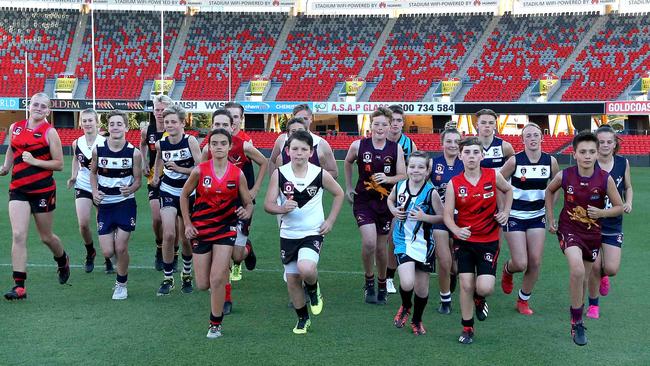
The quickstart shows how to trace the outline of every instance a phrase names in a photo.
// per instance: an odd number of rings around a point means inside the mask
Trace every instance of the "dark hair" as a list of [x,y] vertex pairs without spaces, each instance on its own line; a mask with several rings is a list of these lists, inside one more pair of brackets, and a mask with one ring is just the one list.
[[491,109],[482,109],[477,112],[476,113],[475,115],[477,119],[482,116],[485,115],[493,116],[496,119],[498,119],[498,116],[496,112],[495,112]]
[[289,137],[287,141],[287,146],[290,146],[291,142],[295,140],[301,141],[307,144],[310,148],[310,150],[313,149],[313,139],[310,133],[306,131],[297,131],[292,134]]
[[459,149],[462,153],[463,148],[467,146],[473,146],[475,145],[481,147],[481,143],[479,139],[475,136],[471,136],[464,139],[459,143]]
[[604,132],[610,133],[614,134],[615,142],[616,140],[616,145],[613,151],[614,156],[615,155],[619,152],[621,145],[622,140],[611,125],[607,124],[602,124],[595,132],[596,137],[599,133]]
[[215,135],[223,135],[227,137],[230,146],[232,143],[232,137],[230,133],[226,130],[222,128],[218,128],[213,130],[212,130],[208,136],[208,144],[211,140],[211,136],[212,137]]
[[224,109],[232,108],[236,108],[240,109],[241,113],[242,118],[243,117],[245,112],[244,108],[240,103],[234,102],[229,102],[224,105]]
[[234,122],[232,115],[227,109],[217,109],[219,110],[214,111],[212,115],[211,121],[211,125],[214,121],[214,118],[219,115],[224,115],[228,117],[230,121],[231,126]]
[[123,121],[127,127],[128,128],[129,121],[127,113],[121,110],[117,110],[117,109],[109,112],[106,117],[106,119],[107,123],[109,119],[115,116],[118,116],[122,118],[124,120]]
[[445,141],[444,140],[447,134],[458,134],[460,138],[460,136],[462,136],[458,129],[451,127],[453,128],[446,128],[441,134],[441,141]]
[[424,158],[426,161],[426,165],[427,169],[431,169],[431,160],[428,154],[424,151],[420,150],[413,151],[407,160],[407,166],[409,161],[413,158]]
[[311,115],[312,113],[312,112],[308,104],[297,104],[293,109],[291,114],[295,116],[298,113],[302,111],[306,111],[307,113]]
[[390,109],[393,114],[399,114],[403,115],[404,114],[404,110],[403,109],[400,105],[395,104],[389,106],[388,109]]
[[376,117],[383,116],[387,117],[389,121],[389,123],[392,119],[392,112],[389,108],[383,107],[378,107],[371,115],[371,119]]
[[297,123],[301,124],[306,129],[308,128],[304,119],[300,117],[291,117],[287,122],[285,127],[287,132],[288,132],[291,125]]
[[595,142],[597,147],[599,146],[599,141],[597,137],[594,133],[585,130],[579,133],[573,138],[572,145],[574,151],[577,150],[577,147],[579,143],[584,142]]

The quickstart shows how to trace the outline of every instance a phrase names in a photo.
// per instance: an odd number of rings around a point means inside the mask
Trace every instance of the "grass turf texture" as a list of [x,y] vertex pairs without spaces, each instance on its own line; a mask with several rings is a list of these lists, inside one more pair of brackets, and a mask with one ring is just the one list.
[[[145,187],[139,190],[137,228],[130,240],[129,298],[125,301],[112,301],[111,297],[115,276],[103,274],[103,262],[98,254],[94,273],[86,274],[83,270],[85,251],[77,229],[73,192],[64,188],[70,167],[68,156],[64,172],[54,174],[59,186],[53,231],[61,238],[74,266],[68,285],[58,285],[55,264],[48,249],[40,243],[33,222],[29,232],[28,247],[29,261],[27,287],[29,299],[18,302],[0,301],[1,363],[11,365],[28,364],[163,364],[173,362],[193,364],[203,363],[283,365],[311,363],[322,364],[473,364],[499,365],[526,362],[530,364],[645,364],[648,359],[647,347],[650,338],[642,324],[647,296],[647,247],[643,239],[650,232],[644,224],[649,200],[650,168],[632,168],[635,191],[634,212],[624,218],[626,231],[621,271],[613,280],[610,296],[601,299],[601,320],[585,319],[590,343],[585,347],[576,347],[570,338],[568,284],[568,270],[555,236],[547,235],[541,275],[530,302],[535,314],[531,317],[519,315],[515,309],[516,293],[521,283],[521,274],[515,275],[515,289],[511,295],[504,295],[499,286],[501,267],[509,255],[506,243],[502,244],[495,294],[488,298],[490,314],[486,322],[476,322],[475,343],[469,346],[459,345],[457,339],[461,330],[457,290],[453,295],[452,316],[438,315],[438,278],[431,277],[429,302],[423,321],[428,333],[420,337],[412,336],[409,326],[397,330],[391,323],[400,302],[399,294],[390,296],[387,306],[364,304],[362,298],[363,277],[360,256],[360,238],[349,204],[345,204],[333,231],[326,239],[319,267],[325,306],[322,315],[312,318],[312,327],[306,336],[293,335],[296,313],[287,307],[288,297],[279,258],[279,237],[276,219],[262,210],[263,191],[258,200],[251,235],[258,258],[258,270],[243,273],[243,281],[233,283],[234,311],[224,319],[224,337],[217,340],[206,340],[209,310],[208,292],[180,293],[180,280],[171,296],[155,296],[163,274],[153,269],[154,245]],[[11,288],[11,234],[5,193],[1,201],[0,290]],[[7,192],[10,177],[0,178],[0,191]]]

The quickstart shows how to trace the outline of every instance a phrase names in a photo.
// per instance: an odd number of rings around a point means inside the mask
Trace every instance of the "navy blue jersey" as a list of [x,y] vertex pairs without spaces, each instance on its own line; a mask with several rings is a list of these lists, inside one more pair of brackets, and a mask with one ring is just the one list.
[[[609,174],[613,179],[617,189],[622,198],[624,196],[625,184],[625,173],[627,165],[627,159],[618,155],[614,155],[614,164]],[[622,224],[623,219],[622,215],[615,217],[601,218],[602,230],[602,235],[612,235],[624,232],[623,231]],[[612,206],[609,197],[606,197],[605,203],[606,203],[605,208],[611,208]],[[597,161],[595,165],[597,168],[601,169]]]
[[481,167],[490,168],[496,169],[497,171],[505,164],[506,158],[504,154],[503,147],[503,139],[494,136],[491,144],[487,148],[483,147],[484,157],[481,163]]
[[448,165],[443,154],[433,160],[432,166],[431,181],[439,194],[442,201],[444,201],[447,183],[455,176],[463,172],[464,167],[462,161],[457,157],[452,165]]

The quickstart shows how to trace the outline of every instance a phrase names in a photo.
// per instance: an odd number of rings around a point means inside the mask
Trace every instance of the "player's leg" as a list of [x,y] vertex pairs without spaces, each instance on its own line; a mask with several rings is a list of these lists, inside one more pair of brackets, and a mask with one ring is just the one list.
[[317,266],[319,261],[320,255],[319,255],[322,244],[323,236],[311,236],[304,239],[302,246],[298,251],[297,267],[303,281],[309,303],[310,309],[313,315],[319,315],[322,311],[324,305],[318,280],[318,273]]
[[477,274],[474,298],[477,320],[483,321],[488,317],[489,308],[485,298],[489,296],[493,293],[496,279],[496,270],[498,261],[499,247],[499,241],[489,243],[479,243],[473,244],[474,259],[476,262],[476,272]]
[[377,231],[375,223],[366,224],[359,226],[362,242],[362,258],[365,276],[364,295],[366,303],[376,303],[375,281],[374,274],[374,264],[377,248]]
[[430,273],[434,270],[432,265],[425,270],[416,266],[414,288],[414,299],[413,316],[411,324],[413,333],[417,335],[423,335],[427,333],[422,323],[422,316],[428,302],[429,292],[429,285]]
[[245,259],[246,251],[246,246],[248,237],[243,231],[243,227],[244,223],[241,221],[239,221],[237,227],[237,236],[233,250],[233,264],[231,269],[230,278],[231,281],[238,281],[242,279],[241,266],[242,261]]
[[501,286],[503,293],[510,294],[512,291],[514,286],[513,281],[513,274],[526,271],[528,263],[527,244],[526,230],[517,230],[518,221],[511,218],[508,223],[507,230],[504,234],[510,250],[510,259],[504,264],[502,272]]
[[128,247],[131,231],[125,231],[118,227],[115,232],[114,243],[116,259],[116,282],[113,297],[114,300],[122,300],[128,297],[127,285],[128,279],[128,268],[130,261],[130,256],[128,251]]
[[404,254],[400,254],[396,261],[400,263],[397,269],[400,277],[399,290],[401,298],[401,304],[394,318],[394,325],[398,328],[403,328],[409,318],[413,306],[412,299],[414,290],[415,276],[415,262],[411,260]]
[[572,335],[575,343],[579,345],[585,345],[587,341],[586,335],[584,329],[582,316],[584,308],[585,282],[592,264],[583,260],[583,250],[578,246],[565,247],[564,253],[569,267],[569,278],[570,308],[572,331]]
[[451,249],[449,245],[449,232],[445,230],[434,229],[433,233],[436,243],[435,252],[438,262],[438,276],[440,299],[440,305],[438,312],[442,314],[451,314],[451,281],[452,259]]
[[454,243],[455,246],[454,251],[457,261],[458,275],[460,286],[460,296],[461,322],[463,329],[458,341],[464,344],[470,344],[473,342],[474,328],[474,298],[476,281],[475,278],[477,263],[469,243],[459,241]]
[[14,287],[3,295],[8,300],[14,300],[23,299],[27,297],[25,290],[25,283],[27,276],[26,272],[27,258],[27,240],[31,210],[30,206],[28,201],[14,200],[10,200],[8,206],[8,212],[12,212],[9,218],[12,230],[12,248],[11,252],[12,260]]
[[52,229],[54,214],[53,210],[47,212],[35,213],[33,214],[37,230],[41,241],[49,248],[53,255],[58,267],[57,271],[58,273],[59,283],[64,284],[67,282],[70,275],[69,258],[66,253],[59,237],[53,233]]
[[162,224],[160,212],[159,188],[148,185],[148,193],[150,212],[151,210],[152,227],[155,239],[156,246],[155,263],[154,261],[156,271],[163,271],[162,240]]
[[[176,241],[177,229],[176,225],[177,215],[177,209],[170,205],[165,205],[163,202],[163,207],[160,208],[160,217],[162,225],[162,247],[163,269],[163,279],[158,290],[157,295],[162,296],[170,294],[174,287],[173,269],[174,253],[174,249]],[[161,197],[161,201],[170,198],[165,196],[166,197]]]
[[212,245],[212,255],[209,279],[210,285],[211,310],[210,319],[210,325],[207,338],[217,338],[221,336],[221,323],[223,319],[223,307],[225,295],[225,285],[229,275],[229,266],[232,255],[232,245]]
[[89,193],[85,191],[77,190],[77,196],[75,200],[75,205],[79,230],[81,236],[86,250],[86,254],[85,269],[86,273],[92,272],[94,268],[94,260],[96,255],[96,251],[94,247],[93,238],[90,227],[90,217],[93,204],[92,197],[81,196],[79,192]]
[[588,286],[589,296],[589,304],[587,316],[593,319],[599,319],[599,295],[605,296],[608,295],[610,288],[610,276],[615,276],[620,268],[621,252],[621,247],[623,240],[623,234],[608,236],[602,235],[602,246],[599,254],[593,264]]
[[380,305],[385,305],[387,301],[387,294],[386,275],[388,259],[387,247],[387,243],[389,235],[388,234],[390,226],[384,226],[387,230],[380,231],[377,235],[377,242],[375,254],[375,258],[378,276],[377,281],[378,286],[376,303]]
[[527,260],[527,266],[523,277],[521,289],[519,290],[518,297],[517,308],[520,313],[526,315],[532,315],[533,311],[529,307],[528,302],[532,294],[533,289],[538,279],[542,261],[546,232],[544,228],[534,228],[526,230]]
[[[394,279],[397,268],[397,264],[394,254],[394,246],[393,239],[392,235],[388,235],[388,246],[386,278],[386,282],[387,292],[391,294],[397,293],[397,288],[396,290]],[[390,233],[392,233],[392,228],[394,227],[394,223],[395,219],[392,220]]]
[[287,283],[287,287],[293,306],[298,318],[296,324],[293,329],[293,334],[306,334],[311,324],[305,300],[304,291],[301,278],[296,260],[284,265],[285,269],[285,275]]
[[180,233],[181,249],[181,254],[183,265],[181,276],[182,282],[182,287],[181,289],[183,293],[189,293],[193,292],[192,278],[192,262],[193,258],[191,242],[186,237],[184,233],[184,225],[183,220],[181,216],[177,216],[176,222],[177,228],[177,232]]

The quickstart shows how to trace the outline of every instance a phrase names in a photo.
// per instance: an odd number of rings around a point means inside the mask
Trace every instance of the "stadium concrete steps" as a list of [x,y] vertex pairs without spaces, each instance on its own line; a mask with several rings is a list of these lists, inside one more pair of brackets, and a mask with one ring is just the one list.
[[368,102],[371,95],[375,89],[378,83],[376,82],[366,82],[361,94],[357,97],[357,101],[362,102]]
[[368,74],[373,66],[376,60],[379,55],[392,31],[393,28],[398,18],[390,18],[383,29],[381,34],[367,58],[359,74],[359,78],[365,79]]
[[[457,71],[453,76],[462,78],[466,76],[469,69],[477,58],[481,56],[483,49],[486,44],[488,39],[499,23],[501,16],[494,16],[490,21],[479,39],[471,50],[467,55],[463,61],[463,62]],[[467,91],[462,94],[463,99]],[[457,101],[462,101],[462,99],[457,99]]]
[[[296,24],[297,18],[293,16],[289,16],[285,22],[282,29],[280,34],[266,64],[262,73],[263,76],[269,77],[274,69],[276,64],[282,55],[282,51],[286,46],[288,36]],[[275,100],[275,96],[279,88],[276,90],[272,100]]]
[[140,100],[147,100],[151,99],[151,93],[153,89],[154,80],[145,80],[143,84],[143,85],[140,96]]
[[635,99],[629,96],[629,94],[632,90],[633,88],[639,80],[638,78],[634,78],[628,87],[626,87],[624,91],[618,96],[616,100],[622,101]]
[[271,85],[268,92],[264,98],[265,101],[275,101],[278,93],[283,83],[279,82],[271,82]]
[[340,90],[342,89],[345,84],[345,82],[337,82],[334,87],[329,96],[327,100],[329,102],[337,102],[338,100]]
[[433,81],[431,85],[426,93],[423,97],[423,100],[421,100],[427,102],[433,100],[433,96],[434,94],[438,89],[441,83],[440,81]]
[[90,86],[90,80],[86,79],[78,79],[77,82],[77,86],[73,96],[74,99],[86,99],[86,95]]
[[573,80],[565,79],[567,80],[564,79],[560,80],[560,86],[557,90],[556,92],[551,95],[548,96],[548,101],[551,102],[557,102],[561,101],[562,96],[571,85],[573,82]]
[[165,74],[170,76],[174,75],[177,66],[181,56],[185,51],[185,42],[188,36],[189,31],[193,17],[189,15],[187,15],[183,18],[183,22],[177,38],[173,49],[171,53],[165,70]]
[[181,80],[177,80],[176,82],[175,80],[174,86],[170,94],[170,97],[174,100],[180,100],[182,99],[182,95],[186,84],[186,82]]
[[51,78],[47,78],[45,82],[43,91],[49,96],[54,96],[55,87],[56,79]]
[[245,81],[243,81],[238,88],[234,98],[234,100],[241,101],[245,100],[246,96],[246,93],[249,87],[250,83],[251,82]]
[[528,86],[522,94],[519,99],[518,102],[530,102],[531,98],[530,94],[532,93],[534,88],[537,83],[537,80],[531,80],[531,81]]
[[65,73],[73,75],[75,73],[79,58],[82,44],[84,39],[86,26],[89,21],[90,23],[90,16],[80,11],[79,21],[77,22],[77,26],[75,30],[74,37],[66,67]]
[[463,84],[458,92],[454,97],[452,102],[461,102],[464,100],[465,96],[474,85],[474,82],[470,81],[464,81]]

